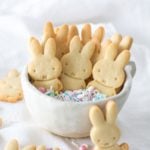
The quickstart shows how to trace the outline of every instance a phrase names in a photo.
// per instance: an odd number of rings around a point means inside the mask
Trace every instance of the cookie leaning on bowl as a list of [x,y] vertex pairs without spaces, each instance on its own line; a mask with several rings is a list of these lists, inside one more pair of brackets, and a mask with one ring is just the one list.
[[44,51],[38,40],[32,37],[30,40],[30,44],[31,60],[28,65],[28,72],[33,82],[31,83],[37,87],[43,87],[47,89],[53,88],[51,89],[58,91],[62,90],[62,84],[60,80],[58,79],[60,75],[62,70],[62,66],[60,62],[56,56],[56,44],[54,39],[53,38],[49,38],[45,44]]
[[89,82],[88,86],[92,86],[96,88],[101,92],[107,95],[107,96],[111,96],[117,94],[117,89],[121,87],[122,86],[124,82],[126,77],[124,69],[125,67],[128,63],[130,58],[130,54],[129,50],[123,50],[118,56],[118,46],[115,44],[114,43],[110,43],[106,48],[104,58],[97,61],[93,68],[92,74],[94,79],[93,81]]
[[105,113],[103,113],[103,112],[99,107],[95,105],[90,108],[89,115],[90,120],[92,124],[92,128],[90,132],[90,136],[93,143],[95,145],[94,150],[128,150],[129,148],[128,144],[124,143],[120,145],[117,144],[118,141],[120,137],[120,131],[116,124],[117,112],[117,106],[115,102],[113,101],[108,101],[105,108]]
[[20,73],[15,69],[13,70],[11,70],[6,77],[3,78],[5,79],[0,80],[0,101],[15,102],[22,99],[23,97],[23,93],[21,85],[20,77]]

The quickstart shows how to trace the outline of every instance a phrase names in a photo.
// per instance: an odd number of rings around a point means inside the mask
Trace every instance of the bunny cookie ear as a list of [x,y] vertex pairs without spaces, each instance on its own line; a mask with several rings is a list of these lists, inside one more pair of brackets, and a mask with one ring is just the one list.
[[96,29],[94,33],[93,38],[95,38],[100,42],[101,42],[104,36],[104,33],[105,31],[103,27],[100,27]]
[[43,32],[43,37],[42,41],[44,42],[42,42],[43,48],[48,38],[53,37],[54,39],[55,35],[53,27],[53,24],[51,22],[47,22],[44,27]]
[[44,55],[51,57],[54,57],[56,54],[56,43],[54,39],[53,38],[49,38],[46,43],[45,46],[44,51]]
[[116,44],[119,45],[120,41],[122,40],[122,36],[120,34],[116,33],[111,37],[111,41]]
[[108,45],[112,43],[113,42],[109,39],[107,39],[101,43],[102,48],[104,48],[108,46]]
[[116,59],[115,63],[119,66],[117,67],[123,68],[127,65],[130,59],[130,54],[129,50],[125,50],[121,52]]
[[59,32],[59,27],[55,27],[57,28],[54,28],[54,31],[57,35],[58,30]]
[[116,57],[118,53],[118,48],[117,44],[111,43],[106,47],[105,51],[105,55],[104,58],[107,59],[114,60]]
[[111,124],[114,124],[116,120],[117,116],[117,106],[115,102],[113,101],[108,101],[106,105],[106,121]]
[[8,142],[4,149],[5,150],[19,150],[19,146],[17,140],[16,139],[12,139],[12,140]]
[[16,77],[20,75],[20,73],[15,69],[11,70],[8,74],[8,77]]
[[120,51],[127,49],[129,50],[131,47],[133,40],[130,36],[125,36],[120,43],[119,48]]
[[63,25],[60,27],[59,28],[57,32],[56,37],[57,41],[59,41],[63,42],[67,41],[68,31],[68,25]]
[[46,150],[46,146],[42,145],[41,145],[37,147],[37,150]]
[[95,48],[95,43],[93,41],[89,41],[83,48],[81,52],[82,55],[89,59],[91,58],[94,52]]
[[35,57],[42,54],[42,48],[39,42],[36,38],[32,37],[30,39],[30,44],[29,42],[30,47],[30,51],[32,55],[32,57]]
[[85,24],[84,27],[83,27],[81,32],[82,40],[83,45],[85,45],[90,39],[91,41],[91,35],[92,37],[91,32],[91,28],[90,24]]
[[29,145],[27,146],[22,149],[23,150],[36,150],[36,146],[34,145]]
[[107,46],[113,42],[109,39],[107,39],[101,43],[101,46],[99,59],[100,59],[104,58],[106,49]]
[[78,30],[76,26],[77,25],[71,25],[68,33],[68,42],[67,40],[68,44],[68,46],[72,38],[76,35],[78,35]]
[[44,27],[43,33],[45,33],[43,34],[48,36],[48,39],[49,37],[53,37],[54,39],[55,35],[53,25],[51,22],[47,22]]
[[91,122],[93,126],[100,126],[104,123],[105,119],[104,121],[104,116],[102,111],[99,107],[95,105],[96,106],[92,106],[90,109],[89,115],[90,119]]
[[79,53],[81,51],[82,45],[80,41],[80,40],[79,36],[74,36],[71,41],[70,44],[70,52],[74,52]]

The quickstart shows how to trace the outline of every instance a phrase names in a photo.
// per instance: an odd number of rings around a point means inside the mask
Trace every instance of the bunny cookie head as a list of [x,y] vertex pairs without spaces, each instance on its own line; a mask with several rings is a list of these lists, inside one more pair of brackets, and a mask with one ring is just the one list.
[[79,79],[83,79],[83,80],[88,78],[91,74],[92,70],[92,64],[90,60],[94,51],[95,45],[92,41],[89,41],[82,49],[82,45],[80,40],[78,36],[74,36],[72,40],[71,39],[70,48],[70,52],[63,56],[61,60],[63,69],[63,73],[73,78]]
[[113,101],[109,101],[106,105],[106,115],[104,115],[101,109],[97,106],[92,106],[89,113],[90,120],[93,126],[91,130],[90,135],[91,139],[95,146],[99,148],[99,150],[100,150],[100,148],[106,149],[110,147],[112,147],[116,144],[120,137],[120,131],[118,127],[117,127],[115,123],[117,116],[117,107],[115,102]]
[[62,67],[60,61],[55,57],[56,51],[56,44],[54,39],[53,38],[49,38],[46,43],[43,51],[42,47],[38,41],[34,38],[32,37],[30,40],[30,47],[31,57],[31,61],[28,65],[28,72],[32,79],[37,80],[51,80],[57,78],[60,74],[62,70]]
[[104,58],[98,61],[94,66],[93,71],[93,75],[94,79],[98,81],[100,83],[106,86],[116,88],[120,87],[123,83],[125,79],[125,74],[124,69],[125,65],[127,65],[129,61],[130,57],[130,52],[127,50],[122,51],[117,57],[117,52],[118,54],[117,48],[118,48],[116,44],[112,43],[111,43],[106,47],[105,54]]

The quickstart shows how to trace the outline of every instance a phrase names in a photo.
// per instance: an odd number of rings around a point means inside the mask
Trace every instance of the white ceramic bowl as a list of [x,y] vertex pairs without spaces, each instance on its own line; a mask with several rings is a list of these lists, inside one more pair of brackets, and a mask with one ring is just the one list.
[[22,73],[22,78],[21,76],[23,90],[24,92],[24,96],[27,107],[32,116],[43,128],[48,130],[51,132],[61,136],[78,138],[79,137],[84,137],[89,136],[89,132],[91,127],[91,124],[89,120],[89,110],[92,105],[98,105],[102,107],[103,107],[105,103],[109,100],[114,100],[118,105],[119,112],[127,99],[130,92],[131,87],[132,83],[132,79],[135,73],[136,68],[134,62],[130,62],[128,66],[127,66],[125,70],[127,77],[123,88],[121,92],[115,96],[106,98],[102,101],[92,102],[83,102],[63,101],[59,100],[52,97],[46,96],[48,95],[43,94],[39,91],[31,84],[29,80],[27,70],[27,66]]

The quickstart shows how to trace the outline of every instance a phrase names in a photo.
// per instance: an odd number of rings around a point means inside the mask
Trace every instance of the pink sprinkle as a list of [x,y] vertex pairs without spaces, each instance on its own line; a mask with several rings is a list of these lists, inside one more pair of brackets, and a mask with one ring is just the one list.
[[88,145],[86,144],[82,144],[79,149],[80,150],[88,150]]
[[37,89],[43,93],[47,92],[47,89],[43,87],[40,87]]

